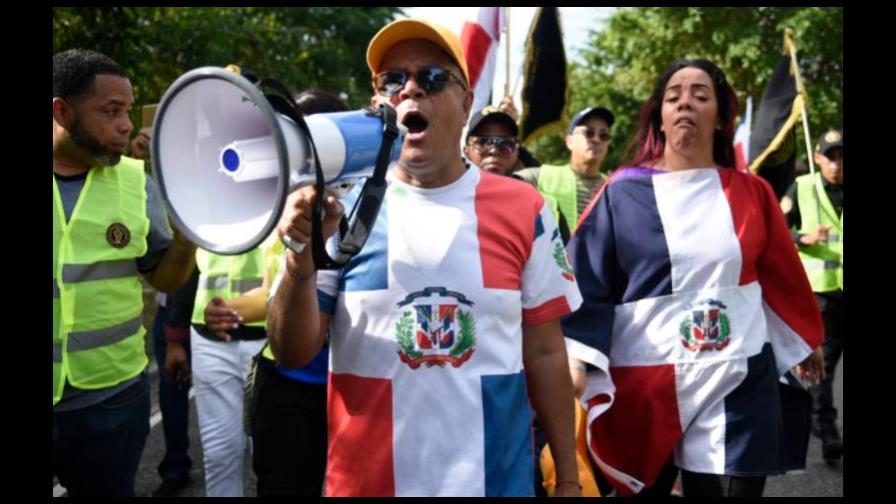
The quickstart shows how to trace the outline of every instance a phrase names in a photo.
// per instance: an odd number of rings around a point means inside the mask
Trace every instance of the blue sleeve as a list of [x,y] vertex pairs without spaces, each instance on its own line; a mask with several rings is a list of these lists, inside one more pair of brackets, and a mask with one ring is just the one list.
[[562,328],[564,335],[608,356],[614,317],[614,308],[619,298],[621,269],[616,253],[616,244],[613,220],[610,203],[611,188],[607,187],[583,219],[566,248],[583,298],[582,307],[562,320]]

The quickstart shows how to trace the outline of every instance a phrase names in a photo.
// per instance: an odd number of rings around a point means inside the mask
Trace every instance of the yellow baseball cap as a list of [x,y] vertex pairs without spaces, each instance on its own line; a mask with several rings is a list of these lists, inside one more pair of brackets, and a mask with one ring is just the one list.
[[462,72],[466,84],[469,85],[469,75],[467,65],[459,38],[455,33],[440,24],[415,18],[395,20],[384,27],[371,39],[367,51],[367,63],[373,75],[379,72],[382,61],[386,54],[394,45],[405,40],[414,39],[422,39],[432,42],[448,53],[454,60]]

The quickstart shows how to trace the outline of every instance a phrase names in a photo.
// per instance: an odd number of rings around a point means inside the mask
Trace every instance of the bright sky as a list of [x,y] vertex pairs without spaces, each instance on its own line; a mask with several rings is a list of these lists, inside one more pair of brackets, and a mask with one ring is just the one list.
[[[580,49],[586,46],[590,30],[600,31],[608,19],[617,8],[611,7],[560,7],[561,25],[568,62],[578,59]],[[526,38],[537,7],[512,7],[510,9],[511,89],[516,85],[515,100],[517,107],[521,107],[521,94],[522,82],[518,79],[522,71]],[[438,22],[453,30],[459,35],[465,21],[476,21],[479,7],[403,7],[404,12],[410,17],[418,17]],[[506,53],[505,42],[502,38],[497,57],[493,98],[499,101],[506,79]]]

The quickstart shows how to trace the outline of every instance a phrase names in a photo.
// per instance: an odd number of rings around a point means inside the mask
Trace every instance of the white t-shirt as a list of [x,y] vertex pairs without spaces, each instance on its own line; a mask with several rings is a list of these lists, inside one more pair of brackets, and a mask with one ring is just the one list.
[[431,190],[412,187],[390,176],[386,197],[372,232],[361,253],[341,270],[318,272],[318,292],[322,311],[330,314],[329,444],[326,495],[467,495],[472,496],[533,495],[531,422],[522,361],[522,326],[542,324],[578,309],[582,300],[551,212],[535,189],[519,180],[493,175],[471,166],[460,179],[449,185]]

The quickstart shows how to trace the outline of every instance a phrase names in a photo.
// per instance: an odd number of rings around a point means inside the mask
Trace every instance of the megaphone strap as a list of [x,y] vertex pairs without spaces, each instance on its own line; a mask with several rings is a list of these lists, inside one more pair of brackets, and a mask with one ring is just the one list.
[[[386,192],[386,174],[390,160],[390,154],[395,140],[399,134],[396,111],[387,105],[382,104],[375,110],[371,110],[370,114],[379,116],[383,122],[383,137],[372,176],[366,181],[351,213],[350,224],[344,219],[340,222],[340,241],[337,248],[336,258],[331,258],[326,251],[320,224],[320,210],[322,203],[322,197],[316,198],[313,206],[312,243],[315,265],[319,269],[335,269],[340,268],[361,251],[374,225]],[[316,159],[317,181],[316,185],[319,195],[323,195],[323,174]]]

